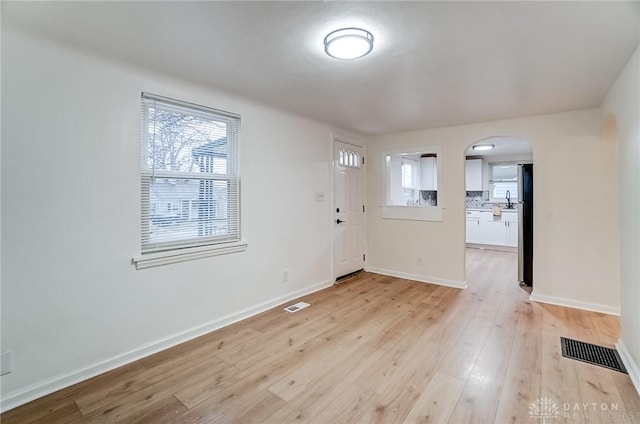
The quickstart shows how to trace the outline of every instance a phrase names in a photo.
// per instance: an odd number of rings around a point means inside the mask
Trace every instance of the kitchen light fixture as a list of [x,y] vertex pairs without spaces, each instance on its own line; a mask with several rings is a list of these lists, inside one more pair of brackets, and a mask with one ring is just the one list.
[[475,145],[471,148],[474,150],[481,151],[491,150],[495,148],[495,145],[491,144],[485,144],[483,145]]
[[354,59],[362,57],[370,53],[373,48],[373,35],[368,31],[358,28],[343,28],[332,32],[327,35],[324,40],[325,52],[330,56],[334,58],[346,60]]

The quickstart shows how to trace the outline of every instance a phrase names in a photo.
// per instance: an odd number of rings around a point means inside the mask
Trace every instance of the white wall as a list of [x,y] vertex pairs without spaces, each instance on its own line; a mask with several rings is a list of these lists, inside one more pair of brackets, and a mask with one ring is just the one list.
[[640,393],[640,375],[638,371],[640,363],[640,200],[640,54],[638,48],[608,93],[602,105],[602,116],[613,115],[617,122],[617,132],[619,148],[620,219],[621,281],[621,310],[622,332],[621,341],[635,365],[635,385]]
[[[14,372],[2,377],[2,399],[5,408],[172,343],[219,326],[247,314],[331,283],[331,129],[324,125],[236,97],[153,74],[27,36],[5,25],[2,43],[2,330],[1,349],[14,351]],[[139,253],[140,189],[139,150],[140,93],[146,91],[241,114],[242,234],[249,244],[246,252],[136,271],[130,259]],[[316,192],[326,193],[325,202],[315,202]],[[289,282],[282,283],[282,271],[289,269]]]
[[[600,140],[600,112],[597,108],[566,113],[385,135],[372,138],[369,145],[368,190],[368,232],[369,242],[368,267],[461,285],[465,279],[465,210],[464,159],[468,146],[478,140],[495,135],[508,135],[528,140],[533,147],[535,208],[534,215],[534,295],[541,300],[616,313],[620,305],[619,279],[617,171],[617,146]],[[412,147],[442,145],[438,160],[441,176],[438,194],[439,205],[445,208],[442,222],[403,221],[382,219],[379,206],[383,203],[381,186],[384,182],[382,150]],[[417,256],[422,256],[422,264],[418,263]]]

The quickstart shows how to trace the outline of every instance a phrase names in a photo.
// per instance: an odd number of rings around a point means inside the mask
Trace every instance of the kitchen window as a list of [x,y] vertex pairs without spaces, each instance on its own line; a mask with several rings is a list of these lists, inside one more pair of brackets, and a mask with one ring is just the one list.
[[[240,250],[247,246],[240,243],[240,184],[238,156],[240,120],[238,115],[180,101],[143,93],[142,98],[141,171],[141,257],[133,259],[138,267],[145,267],[145,259],[169,263],[194,258],[189,254],[195,254],[200,257]],[[176,260],[162,259],[174,255]]]
[[504,201],[509,197],[513,203],[518,197],[517,164],[513,163],[489,163],[491,179],[490,181],[491,187],[491,200]]
[[491,193],[493,199],[502,200],[506,200],[507,196],[507,192],[509,192],[509,196],[512,202],[518,199],[518,182],[498,182],[493,184],[493,188]]
[[415,176],[418,172],[418,161],[411,159],[401,159],[401,168],[402,184],[402,188],[406,190],[411,190],[415,189]]

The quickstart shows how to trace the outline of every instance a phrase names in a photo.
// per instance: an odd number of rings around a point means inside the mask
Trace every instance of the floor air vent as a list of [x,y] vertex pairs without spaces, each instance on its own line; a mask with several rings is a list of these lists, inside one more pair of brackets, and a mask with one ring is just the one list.
[[292,313],[296,312],[309,306],[311,305],[305,302],[300,302],[293,305],[284,308],[285,311]]
[[365,270],[361,269],[356,271],[337,277],[336,280],[336,284],[340,283],[353,277],[355,277],[365,272],[363,271]]
[[624,373],[627,373],[619,355],[615,349],[595,345],[562,337],[561,336],[562,355],[565,357],[596,365]]

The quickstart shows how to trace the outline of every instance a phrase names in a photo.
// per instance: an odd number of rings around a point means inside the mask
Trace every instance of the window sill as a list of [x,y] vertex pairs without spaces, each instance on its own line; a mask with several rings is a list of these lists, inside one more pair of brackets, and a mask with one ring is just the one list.
[[247,242],[243,240],[239,242],[195,247],[191,248],[178,249],[162,252],[149,253],[132,258],[132,262],[138,270],[153,267],[209,257],[241,252],[244,252],[248,246]]
[[381,206],[382,218],[386,219],[405,220],[430,221],[439,222],[443,221],[443,208],[438,206]]

